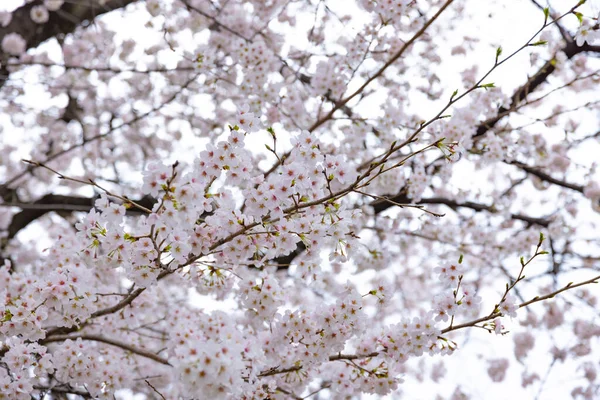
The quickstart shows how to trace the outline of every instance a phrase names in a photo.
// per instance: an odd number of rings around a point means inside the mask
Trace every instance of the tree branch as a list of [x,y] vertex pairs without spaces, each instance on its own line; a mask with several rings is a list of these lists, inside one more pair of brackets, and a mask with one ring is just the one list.
[[[486,211],[493,213],[497,212],[493,205],[487,205],[468,201],[462,202],[440,197],[435,197],[431,198],[423,198],[415,204],[441,204],[446,205],[454,210],[458,208],[466,208],[471,209],[477,212]],[[520,220],[528,223],[546,227],[550,224],[550,220],[543,218],[538,218],[520,214],[511,214],[511,219]],[[375,213],[377,214],[393,206],[395,204],[382,200],[376,200],[370,204],[374,209]],[[403,203],[410,202],[410,199],[403,193],[402,193],[389,199],[397,203]]]
[[[23,229],[29,224],[49,212],[77,212],[75,211],[87,212],[94,208],[94,203],[97,198],[48,194],[33,202],[27,203],[12,202],[0,204],[0,206],[21,208],[22,211],[14,215],[8,229],[8,239],[14,238],[19,231]],[[156,201],[149,196],[145,196],[135,202],[147,208],[151,209],[154,205]],[[144,213],[140,210],[133,207],[126,210],[128,215],[137,215]]]
[[[31,9],[38,4],[34,2],[20,7],[13,12],[11,22],[5,27],[0,27],[0,42],[8,33],[16,33],[22,36],[26,41],[26,45],[27,49],[35,48],[42,43],[47,40],[54,37],[60,37],[72,32],[85,21],[91,21],[103,14],[122,8],[137,1],[138,0],[108,0],[102,5],[98,2],[94,0],[92,1],[83,1],[65,2],[61,8],[55,12],[50,12],[48,21],[43,24],[38,24],[33,21],[30,16]],[[0,68],[0,88],[2,88],[9,78],[9,72],[7,68],[7,63],[8,55],[3,53],[0,48],[0,61],[2,65]]]
[[563,187],[582,193],[584,192],[584,187],[581,185],[574,184],[554,178],[548,174],[538,169],[516,161],[509,163],[514,165],[521,169],[529,174],[533,175],[544,181]]
[[[517,107],[520,102],[526,99],[527,96],[545,82],[550,75],[556,70],[555,62],[554,58],[547,62],[521,86],[515,91],[511,97],[511,103],[509,107],[501,107],[498,109],[497,116],[482,122],[477,128],[474,138],[482,136],[491,129],[503,118],[511,114]],[[574,40],[564,46],[560,51],[564,52],[568,60],[579,54],[586,52],[593,52],[600,53],[600,46],[593,46],[586,43],[582,46],[577,46]]]
[[[324,116],[313,123],[307,130],[312,132],[331,119],[336,111],[345,107],[348,102],[357,96],[363,93],[364,89],[374,81],[384,74],[384,72],[404,54],[407,49],[414,44],[446,9],[451,5],[454,0],[447,0],[441,8],[407,41],[403,45],[389,60],[372,75],[357,89],[352,93],[339,101],[335,102],[333,108]],[[278,168],[281,164],[289,155],[287,153],[279,159],[269,170],[264,173],[265,178]]]
[[56,335],[40,340],[39,344],[44,344],[68,340],[74,340],[79,339],[100,342],[111,345],[141,356],[165,365],[171,366],[167,359],[163,358],[152,352],[137,348],[129,344],[110,338],[101,335],[93,334],[79,334],[77,335]]
[[87,391],[76,389],[69,386],[55,386],[51,387],[36,385],[34,385],[33,388],[42,392],[53,394],[54,393],[60,393],[61,395],[70,394],[80,396],[85,399],[92,399],[91,394]]
[[[571,283],[560,289],[542,296],[538,296],[526,302],[521,303],[518,308],[522,308],[534,303],[552,298],[565,291],[593,283],[598,283],[600,276],[597,276],[593,278],[576,284]],[[479,323],[484,322],[503,316],[502,312],[496,312],[474,320],[462,324],[449,326],[441,331],[442,334],[461,329],[475,326]],[[339,354],[330,356],[328,361],[349,360],[355,360],[376,357],[385,351],[376,351],[366,354]],[[258,374],[258,377],[263,377],[299,371],[303,368],[302,364],[287,368],[274,368]]]

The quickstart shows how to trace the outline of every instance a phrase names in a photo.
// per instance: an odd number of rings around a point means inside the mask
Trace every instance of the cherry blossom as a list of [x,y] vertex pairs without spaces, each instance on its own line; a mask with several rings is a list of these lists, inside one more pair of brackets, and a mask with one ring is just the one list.
[[3,37],[2,42],[2,50],[8,54],[18,56],[25,52],[26,46],[26,42],[24,38],[20,35],[16,33],[9,33]]
[[576,34],[576,42],[578,46],[582,46],[585,43],[591,44],[595,42],[600,32],[597,28],[593,28],[591,24],[588,20],[584,20],[580,26]]
[[0,24],[2,27],[6,27],[11,22],[12,18],[12,13],[10,12],[4,11],[0,11]]
[[[597,10],[578,0],[526,7],[507,0],[486,4],[474,0],[312,1],[97,0],[88,7],[60,0],[31,0],[1,13],[0,145],[0,399],[63,398],[268,399],[392,397],[482,398],[487,396],[592,398],[597,392],[597,298],[600,209],[597,118],[598,110]],[[506,32],[518,13],[528,21]]]
[[64,2],[64,0],[44,0],[44,6],[50,11],[55,11],[59,10],[62,6]]
[[49,14],[48,10],[45,6],[41,5],[39,5],[31,8],[31,10],[30,14],[31,18],[34,22],[39,24],[43,24],[47,22],[49,18]]

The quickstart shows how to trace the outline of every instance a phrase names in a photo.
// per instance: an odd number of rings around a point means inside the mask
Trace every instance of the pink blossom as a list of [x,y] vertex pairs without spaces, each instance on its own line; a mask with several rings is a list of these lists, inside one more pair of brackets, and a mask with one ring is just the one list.
[[18,56],[25,52],[27,43],[19,34],[15,33],[7,33],[2,40],[2,50],[7,53],[11,55]]
[[49,19],[49,14],[48,10],[45,6],[41,5],[39,5],[31,8],[30,15],[31,18],[35,23],[40,24],[46,23]]
[[489,361],[489,365],[487,371],[489,376],[493,382],[500,382],[504,381],[509,364],[508,360],[504,358],[499,359],[494,359]]
[[44,6],[50,11],[55,11],[59,10],[62,6],[64,2],[64,0],[44,0]]
[[12,13],[7,11],[0,11],[0,26],[5,27],[9,25],[12,19]]

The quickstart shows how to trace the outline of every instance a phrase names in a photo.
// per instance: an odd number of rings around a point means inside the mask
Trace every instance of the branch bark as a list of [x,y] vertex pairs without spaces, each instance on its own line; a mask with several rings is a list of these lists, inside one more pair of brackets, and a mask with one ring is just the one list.
[[165,365],[169,366],[171,365],[168,360],[152,352],[142,349],[137,348],[129,344],[110,338],[101,335],[93,334],[80,334],[78,335],[54,335],[40,341],[40,344],[45,344],[53,342],[61,342],[67,340],[75,340],[79,338],[83,340],[95,341],[111,345],[152,360]]
[[[484,204],[472,202],[460,202],[450,199],[438,197],[432,198],[424,198],[414,204],[442,204],[447,206],[456,211],[459,208],[464,208],[471,209],[477,212],[487,211],[493,213],[496,211],[493,205],[489,206]],[[278,270],[284,270],[289,268],[294,259],[304,252],[306,248],[305,244],[300,241],[297,245],[296,249],[287,255],[275,258],[269,262],[273,265],[277,265]],[[370,204],[373,208],[376,215],[396,205],[392,203],[409,203],[412,201],[403,193],[402,193],[390,198],[391,202],[383,200],[375,200]],[[511,219],[523,221],[531,225],[536,225],[544,227],[548,227],[551,221],[550,219],[541,217],[533,217],[521,214],[512,213]]]
[[[82,390],[73,388],[67,385],[62,386],[52,386],[54,387],[46,386],[34,385],[33,388],[42,392],[50,394],[55,394],[53,395],[59,394],[63,396],[69,394],[76,395],[81,397],[85,399],[92,399],[91,394],[87,391]],[[57,399],[63,398],[65,397],[57,397]]]
[[[345,112],[350,109],[346,106],[351,100],[363,93],[366,87],[383,75],[388,68],[404,55],[405,51],[413,45],[426,31],[455,0],[447,0],[433,16],[427,20],[421,28],[407,41],[403,45],[391,58],[372,75],[357,89],[352,93],[346,97],[335,102],[331,110],[324,116],[313,123],[307,130],[313,132],[324,124],[332,119],[336,111],[341,109]],[[266,177],[275,171],[289,155],[288,151],[267,171],[263,175]]]
[[[31,9],[38,3],[30,3],[16,9],[13,13],[11,22],[5,27],[0,27],[0,42],[8,33],[17,33],[25,39],[27,49],[35,48],[45,41],[52,38],[61,38],[70,33],[86,22],[90,22],[100,15],[122,8],[139,0],[107,0],[103,6],[95,1],[83,1],[65,2],[59,10],[50,13],[48,22],[41,24],[34,23],[30,16]],[[0,61],[2,65],[0,69],[0,89],[8,82],[10,72],[6,67],[9,56],[0,50]]]
[[[471,209],[477,212],[486,211],[493,213],[496,211],[493,205],[487,205],[468,201],[462,202],[440,197],[434,197],[430,198],[423,198],[415,204],[443,204],[455,210],[458,208],[466,208]],[[547,227],[551,221],[545,218],[533,217],[521,214],[511,214],[511,218],[517,220],[540,226]],[[394,204],[381,200],[376,200],[370,204],[374,209],[376,214],[381,212],[395,205]],[[404,194],[402,193],[389,199],[394,202],[399,203],[409,203],[411,200]]]
[[[474,138],[482,136],[491,129],[503,118],[511,114],[517,107],[520,102],[526,99],[528,95],[537,89],[541,85],[546,82],[547,78],[556,70],[555,61],[552,59],[548,61],[533,75],[521,86],[515,91],[511,97],[511,103],[509,107],[501,107],[498,109],[497,116],[482,122],[477,128]],[[589,52],[600,53],[600,46],[593,46],[586,43],[582,46],[578,46],[573,40],[563,47],[560,51],[564,52],[568,60],[579,54]]]
[[584,189],[582,185],[573,184],[565,181],[554,178],[550,175],[544,172],[537,168],[532,167],[522,163],[514,161],[510,163],[516,166],[529,174],[533,175],[543,181],[576,191],[582,193],[583,193]]
[[[11,202],[2,204],[2,206],[12,206],[21,208],[20,212],[14,215],[8,229],[8,239],[14,238],[18,232],[37,219],[50,212],[74,212],[76,211],[87,212],[93,208],[96,198],[48,194],[33,202],[29,203],[21,203]],[[145,196],[140,199],[134,201],[137,203],[151,209],[156,201],[149,196]],[[138,215],[143,213],[139,209],[131,208],[127,210],[127,215]]]

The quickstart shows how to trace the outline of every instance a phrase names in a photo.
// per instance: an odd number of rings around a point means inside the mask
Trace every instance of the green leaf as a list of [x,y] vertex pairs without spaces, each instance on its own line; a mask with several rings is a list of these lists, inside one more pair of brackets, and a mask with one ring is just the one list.
[[544,24],[545,24],[549,17],[549,7],[547,7],[543,9],[543,11],[545,19]]
[[530,43],[529,46],[542,46],[547,44],[547,41],[543,40],[538,41],[533,43]]
[[525,266],[524,258],[522,255],[520,258],[520,262],[522,266]]
[[2,320],[0,321],[5,322],[11,321],[11,320],[13,316],[10,310],[6,309],[4,312],[4,316]]
[[583,14],[579,12],[575,12],[574,10],[573,14],[574,13],[578,20],[580,25],[583,23]]
[[496,51],[496,60],[502,53],[502,48],[503,47],[499,46]]
[[463,259],[463,255],[461,254],[458,261],[459,264],[462,264]]
[[494,88],[495,86],[495,84],[493,83],[489,83],[485,84],[479,85],[479,88],[486,88],[484,89],[490,88]]

